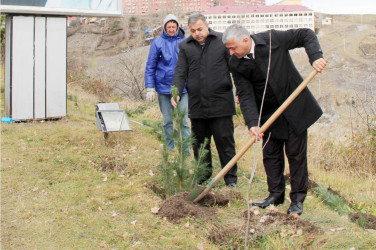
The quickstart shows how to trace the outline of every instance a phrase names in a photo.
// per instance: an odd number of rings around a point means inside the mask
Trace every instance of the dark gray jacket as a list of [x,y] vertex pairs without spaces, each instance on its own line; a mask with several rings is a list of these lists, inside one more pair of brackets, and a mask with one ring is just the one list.
[[218,117],[231,116],[235,114],[235,108],[233,92],[233,88],[228,65],[228,61],[230,57],[229,53],[222,41],[222,34],[209,29],[209,34],[203,47],[195,40],[190,36],[179,44],[179,51],[178,59],[173,78],[173,84],[178,88],[180,96],[185,86],[187,90],[189,98],[189,117],[193,119],[204,119]]
[[[293,30],[281,31],[271,30],[271,37],[272,43],[270,71],[268,84],[268,88],[271,88],[280,106],[303,80],[303,79],[295,67],[288,50],[300,47],[304,47],[309,58],[311,64],[316,60],[323,57],[321,48],[315,33],[309,29],[297,29]],[[257,125],[260,104],[256,104],[254,90],[251,79],[252,73],[247,65],[247,59],[239,59],[232,55],[230,62],[230,68],[234,78],[241,109],[247,125],[250,128]],[[307,87],[301,93],[283,113],[284,117],[297,134],[302,133],[322,115],[322,109]],[[251,36],[255,43],[255,61],[262,73],[266,76],[268,67],[270,34],[268,31],[260,33]],[[262,119],[265,123],[266,120],[263,113]]]

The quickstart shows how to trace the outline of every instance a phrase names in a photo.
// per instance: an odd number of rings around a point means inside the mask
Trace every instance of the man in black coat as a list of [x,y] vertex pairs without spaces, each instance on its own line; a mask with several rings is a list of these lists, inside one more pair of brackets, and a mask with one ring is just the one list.
[[[327,62],[323,57],[322,51],[315,33],[310,29],[301,29],[282,31],[273,30],[252,35],[243,27],[239,25],[233,25],[227,28],[223,36],[223,41],[230,52],[230,69],[234,78],[241,109],[247,126],[250,130],[250,134],[262,138],[264,134],[258,135],[259,126],[258,121],[261,108],[261,126],[269,118],[297,87],[303,80],[293,63],[288,50],[300,47],[304,47],[314,69],[320,72],[325,68]],[[303,203],[307,193],[308,176],[307,159],[307,130],[322,114],[322,110],[307,87],[301,93],[265,133],[263,155],[263,161],[267,177],[269,196],[265,199],[252,204],[264,208],[272,204],[277,205],[284,203],[285,193],[285,183],[283,174],[285,166],[284,157],[284,149],[289,162],[291,181],[291,188],[290,197],[292,202],[287,212],[289,214],[301,214],[303,210]],[[264,102],[262,107],[263,95]]]
[[[204,160],[208,164],[206,175],[200,178],[198,182],[200,184],[210,178],[212,174],[212,164],[210,146],[211,135],[213,136],[219,156],[222,168],[235,156],[234,127],[232,117],[235,113],[235,107],[233,89],[228,63],[230,57],[229,52],[222,42],[222,34],[216,32],[209,28],[208,24],[204,15],[198,13],[190,16],[188,20],[188,26],[192,35],[179,44],[179,50],[178,59],[173,78],[173,84],[178,88],[180,97],[185,86],[188,93],[189,116],[191,120],[191,127],[195,140],[193,144],[194,157],[198,158],[200,146],[208,138],[208,143],[206,146],[208,153]],[[226,185],[235,188],[237,181],[237,164],[224,177]],[[175,108],[177,104],[171,99],[172,104]]]

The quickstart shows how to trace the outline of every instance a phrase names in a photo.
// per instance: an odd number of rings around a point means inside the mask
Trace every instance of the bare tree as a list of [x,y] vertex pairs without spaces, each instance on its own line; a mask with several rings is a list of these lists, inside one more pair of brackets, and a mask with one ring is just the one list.
[[125,96],[138,100],[145,100],[144,91],[145,87],[144,82],[144,76],[145,64],[147,56],[145,53],[145,49],[140,49],[127,49],[123,55],[119,57],[119,62],[122,66],[121,70],[123,74],[122,75],[123,78],[116,80],[115,88],[121,91]]

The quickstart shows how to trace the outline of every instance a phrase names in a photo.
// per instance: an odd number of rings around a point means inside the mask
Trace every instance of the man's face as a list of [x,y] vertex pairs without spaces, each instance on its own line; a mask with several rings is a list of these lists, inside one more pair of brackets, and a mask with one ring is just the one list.
[[165,27],[166,33],[170,36],[174,36],[176,34],[178,27],[177,28],[177,23],[173,21],[170,21],[166,23]]
[[189,24],[189,28],[192,36],[193,38],[194,39],[201,44],[204,43],[209,33],[209,28],[208,24],[206,24],[201,20],[200,19],[194,24]]
[[251,46],[251,39],[246,37],[238,41],[237,39],[233,38],[229,39],[225,46],[229,49],[230,55],[235,55],[238,59],[242,58],[250,52]]

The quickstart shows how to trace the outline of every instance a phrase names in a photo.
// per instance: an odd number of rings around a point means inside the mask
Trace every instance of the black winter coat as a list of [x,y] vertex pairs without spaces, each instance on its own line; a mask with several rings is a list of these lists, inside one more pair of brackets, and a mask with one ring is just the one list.
[[[294,30],[280,31],[272,30],[271,33],[271,59],[268,86],[272,91],[276,97],[280,106],[298,86],[304,80],[294,65],[288,50],[300,47],[304,47],[309,58],[311,64],[316,60],[323,57],[321,48],[314,32],[310,29],[296,29]],[[247,65],[247,59],[239,59],[232,55],[229,65],[234,78],[241,109],[247,125],[250,128],[257,125],[260,105],[256,105],[254,89],[251,80],[251,74],[250,69]],[[298,135],[304,131],[316,121],[317,121],[322,114],[322,110],[311,92],[306,88],[300,94],[283,113],[284,118]],[[266,78],[269,58],[269,49],[270,33],[269,31],[260,33],[251,36],[255,44],[255,62]],[[267,117],[263,114],[261,120],[265,122]]]
[[209,33],[207,38],[203,47],[195,40],[190,36],[179,44],[179,50],[178,59],[173,78],[173,84],[179,89],[179,95],[181,95],[185,85],[188,93],[189,117],[193,119],[204,119],[218,117],[231,116],[235,114],[235,107],[233,89],[228,63],[230,56],[228,51],[222,41],[222,34],[209,29]]

